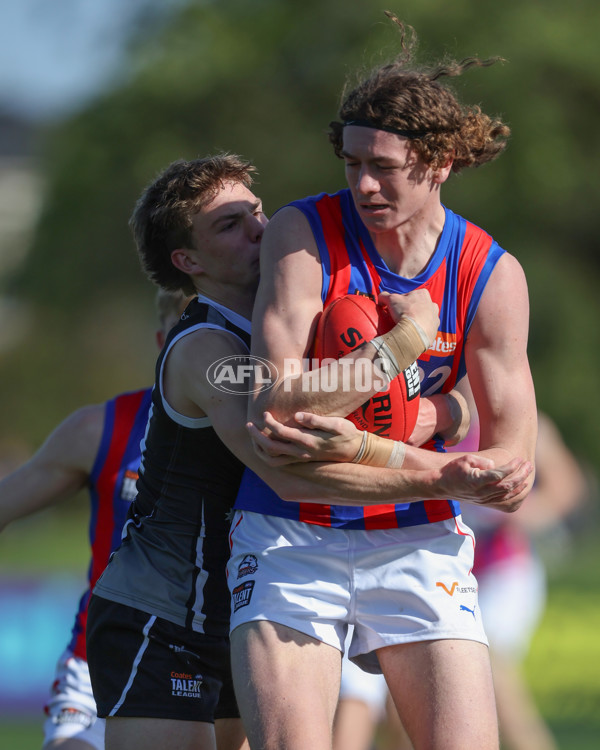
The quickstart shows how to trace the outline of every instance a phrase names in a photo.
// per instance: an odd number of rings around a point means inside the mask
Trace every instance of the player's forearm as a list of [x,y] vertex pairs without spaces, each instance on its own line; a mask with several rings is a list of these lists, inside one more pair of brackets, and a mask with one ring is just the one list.
[[350,464],[332,463],[308,463],[289,465],[284,471],[294,479],[286,489],[281,488],[280,494],[284,500],[359,506],[395,502],[414,502],[425,499],[445,496],[436,485],[439,475],[437,470],[414,471],[410,470],[397,470]]
[[9,523],[36,513],[51,504],[50,499],[46,493],[40,492],[31,493],[23,492],[23,487],[14,487],[12,482],[8,482],[5,486],[4,482],[0,484],[0,531],[4,529]]
[[[325,416],[346,416],[380,392],[388,392],[391,382],[403,377],[402,373],[413,364],[419,355],[428,348],[429,339],[416,321],[403,315],[385,334],[376,335],[377,326],[368,318],[369,327],[357,336],[356,342],[363,340],[363,345],[355,346],[337,334],[330,342],[331,336],[321,331],[321,337],[328,343],[316,348],[319,359],[303,359],[297,356],[298,351],[306,351],[306,345],[299,339],[288,347],[282,347],[282,342],[294,341],[292,322],[283,327],[271,314],[264,328],[269,334],[255,336],[253,352],[269,361],[273,361],[278,370],[278,381],[273,388],[258,390],[249,413],[250,420],[258,422],[264,412],[268,411],[281,421],[287,423],[298,410]],[[348,328],[347,334],[358,329]]]
[[[535,448],[537,439],[537,411],[530,377],[520,380],[515,378],[513,392],[504,392],[501,402],[503,407],[486,414],[484,410],[480,410],[480,423],[481,429],[479,454],[494,461],[496,465],[502,465],[515,458],[519,458],[530,461],[535,468]],[[535,476],[535,469],[528,479],[526,490],[523,494],[523,499],[532,488]]]
[[13,521],[32,515],[53,505],[71,496],[84,486],[84,478],[77,473],[55,470],[45,466],[39,469],[30,462],[5,478],[0,484],[0,531]]
[[310,362],[300,362],[285,365],[279,381],[273,388],[257,393],[250,408],[249,416],[252,421],[261,422],[264,411],[269,411],[282,422],[288,422],[299,410],[326,416],[346,416],[352,412],[377,393],[388,389],[390,383],[374,362],[379,358],[376,350],[369,342],[339,360],[331,361],[325,365],[309,370]]
[[[527,491],[527,479],[532,470],[532,463],[516,459],[501,467],[494,467],[489,461],[472,455],[467,455],[451,462],[441,469],[419,471],[392,469],[373,469],[369,467],[349,465],[312,465],[312,469],[319,480],[325,480],[327,496],[325,501],[346,505],[365,505],[397,503],[408,503],[422,499],[444,499],[448,498],[485,505],[509,512],[517,509]],[[284,498],[312,502],[312,496],[301,496]],[[321,497],[316,502],[324,502]]]

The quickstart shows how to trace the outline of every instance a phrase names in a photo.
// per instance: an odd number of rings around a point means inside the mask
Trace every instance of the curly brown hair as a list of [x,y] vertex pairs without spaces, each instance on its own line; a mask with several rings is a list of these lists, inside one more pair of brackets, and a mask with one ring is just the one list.
[[170,259],[172,251],[179,248],[194,249],[192,220],[194,215],[212,201],[225,182],[239,182],[250,188],[256,168],[238,155],[223,153],[216,155],[190,161],[180,160],[173,162],[165,169],[145,188],[137,202],[129,222],[134,238],[142,267],[149,279],[162,288],[171,291],[182,290],[187,294],[193,294],[195,290],[189,277],[174,266]]
[[385,11],[386,16],[399,27],[401,38],[401,53],[392,61],[377,68],[349,92],[347,86],[343,92],[339,115],[342,121],[330,123],[329,138],[338,157],[342,155],[344,126],[352,122],[398,133],[411,139],[413,147],[420,157],[433,169],[441,168],[450,156],[453,160],[452,170],[457,173],[465,167],[478,166],[494,159],[503,151],[511,129],[499,119],[494,119],[482,112],[479,106],[462,106],[449,87],[439,82],[439,78],[460,76],[472,67],[487,67],[503,59],[497,57],[484,60],[472,57],[427,68],[419,68],[412,62],[418,40],[414,28],[407,26],[389,11]]

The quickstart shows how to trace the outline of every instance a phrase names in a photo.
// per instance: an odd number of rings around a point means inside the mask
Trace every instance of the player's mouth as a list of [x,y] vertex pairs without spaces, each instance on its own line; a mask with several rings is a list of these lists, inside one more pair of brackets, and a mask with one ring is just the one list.
[[361,210],[366,213],[375,215],[380,213],[384,211],[389,208],[389,205],[385,203],[362,203],[361,201],[360,206]]

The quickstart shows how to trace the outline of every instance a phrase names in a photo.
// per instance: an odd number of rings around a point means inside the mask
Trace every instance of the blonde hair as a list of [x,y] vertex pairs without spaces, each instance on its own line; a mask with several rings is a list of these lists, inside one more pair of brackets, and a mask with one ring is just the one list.
[[170,316],[180,316],[183,312],[193,297],[185,294],[182,290],[170,291],[159,288],[156,294],[155,300],[155,304],[158,320],[161,327],[163,329],[167,320]]

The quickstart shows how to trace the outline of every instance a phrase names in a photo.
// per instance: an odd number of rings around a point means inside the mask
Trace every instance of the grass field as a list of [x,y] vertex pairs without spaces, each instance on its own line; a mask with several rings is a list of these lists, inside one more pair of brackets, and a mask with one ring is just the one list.
[[[551,565],[548,606],[525,663],[525,671],[541,710],[557,738],[561,750],[599,750],[600,742],[600,546],[597,542],[599,524],[595,523],[578,536],[568,555],[558,565]],[[61,512],[22,522],[7,529],[0,540],[0,572],[4,575],[19,571],[28,573],[72,570],[77,566],[84,568],[87,563],[87,551],[84,537],[85,517],[78,514],[66,516]],[[41,743],[41,714],[24,717],[7,716],[0,705],[0,750],[39,750]],[[546,552],[552,562],[553,550]]]

